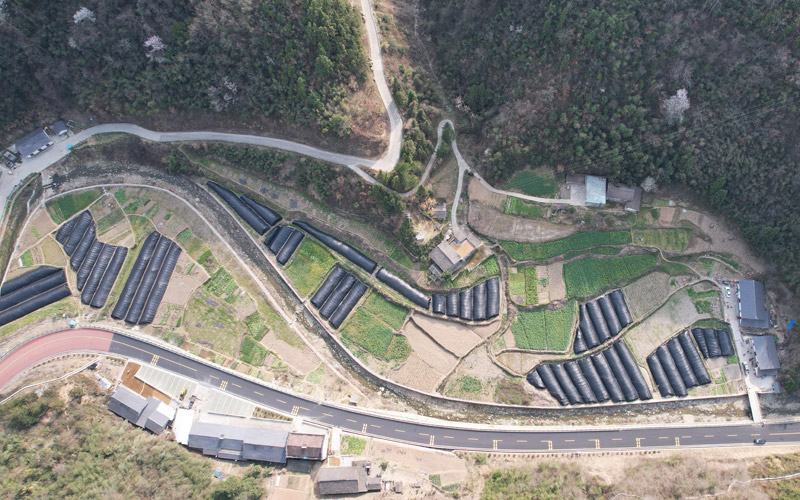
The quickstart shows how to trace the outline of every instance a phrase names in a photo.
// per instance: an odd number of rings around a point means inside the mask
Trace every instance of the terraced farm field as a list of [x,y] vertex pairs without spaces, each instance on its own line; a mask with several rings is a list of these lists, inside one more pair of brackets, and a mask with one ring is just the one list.
[[680,253],[685,252],[693,233],[689,229],[683,228],[673,228],[669,229],[659,229],[637,230],[633,231],[633,245],[655,247],[670,252]]
[[357,346],[379,358],[388,361],[396,360],[401,361],[406,360],[412,351],[406,337],[393,333],[402,327],[408,310],[389,302],[377,293],[373,292],[362,306],[358,308],[346,322],[341,334],[345,342]]
[[83,210],[103,194],[101,191],[96,189],[91,189],[64,196],[57,199],[53,202],[47,205],[47,209],[55,223],[59,224],[69,219],[77,213]]
[[577,302],[573,300],[559,310],[552,311],[543,309],[535,311],[520,311],[519,315],[512,324],[511,328],[517,348],[541,351],[554,351],[561,352],[566,350],[569,346],[574,329],[575,318],[577,313]]
[[307,296],[315,289],[329,269],[334,265],[334,259],[330,252],[314,241],[308,238],[304,238],[297,252],[289,266],[286,269],[286,274],[294,284],[301,295]]
[[604,258],[586,258],[571,262],[564,265],[563,273],[568,297],[588,297],[594,295],[609,286],[643,274],[656,265],[657,261],[656,256],[651,254]]
[[513,301],[521,305],[538,305],[538,278],[535,265],[528,267],[518,267],[516,273],[509,273],[509,292]]
[[603,246],[625,245],[631,243],[631,234],[627,231],[590,231],[576,234],[562,239],[536,244],[499,240],[500,244],[515,261],[546,260],[571,251]]

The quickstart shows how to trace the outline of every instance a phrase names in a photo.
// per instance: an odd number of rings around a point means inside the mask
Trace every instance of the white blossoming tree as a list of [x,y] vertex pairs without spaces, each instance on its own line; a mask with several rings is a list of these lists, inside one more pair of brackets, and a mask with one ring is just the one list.
[[153,35],[144,42],[144,47],[150,50],[148,52],[146,55],[148,58],[152,59],[157,62],[162,62],[166,59],[163,56],[163,52],[166,47],[166,45],[160,37],[156,35]]
[[687,91],[686,89],[679,89],[674,97],[673,95],[664,102],[664,111],[666,118],[669,123],[680,123],[683,119],[683,113],[690,108],[690,104]]
[[85,21],[90,21],[95,22],[96,18],[95,14],[89,9],[85,7],[81,7],[79,10],[74,13],[73,17],[75,25]]

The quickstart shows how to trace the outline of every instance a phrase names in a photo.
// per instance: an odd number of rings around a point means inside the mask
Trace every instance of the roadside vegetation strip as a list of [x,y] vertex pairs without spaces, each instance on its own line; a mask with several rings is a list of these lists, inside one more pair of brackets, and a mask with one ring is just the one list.
[[573,300],[560,309],[552,310],[542,309],[534,311],[521,311],[511,327],[517,347],[521,349],[543,351],[554,351],[563,352],[568,348],[572,336],[576,313],[577,303]]
[[631,235],[629,231],[592,231],[579,233],[562,239],[536,244],[499,240],[500,244],[515,261],[546,260],[574,250],[582,250],[595,247],[606,246],[625,245],[631,243]]
[[633,230],[632,239],[632,243],[635,245],[653,247],[669,252],[681,253],[685,252],[687,248],[692,235],[692,231],[686,228],[671,228],[667,229],[657,229]]
[[56,200],[47,204],[48,211],[51,217],[56,224],[60,224],[69,219],[77,213],[85,209],[101,196],[102,192],[98,189],[90,189],[57,198]]
[[516,215],[540,218],[545,216],[545,207],[532,202],[509,196],[504,207],[504,213],[512,215]]
[[302,242],[295,256],[290,264],[285,270],[287,275],[302,296],[307,296],[316,289],[325,274],[334,265],[335,261],[331,253],[319,244],[306,237]]
[[565,264],[563,268],[563,274],[568,297],[587,297],[595,295],[607,287],[641,275],[656,266],[657,262],[656,256],[651,254],[604,258],[585,258]]

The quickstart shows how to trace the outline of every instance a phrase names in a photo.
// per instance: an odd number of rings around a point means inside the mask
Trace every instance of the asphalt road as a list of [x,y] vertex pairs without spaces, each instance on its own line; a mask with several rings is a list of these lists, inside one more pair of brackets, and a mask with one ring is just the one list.
[[763,438],[770,444],[800,443],[800,423],[726,425],[691,427],[647,427],[603,430],[599,429],[552,431],[474,429],[447,425],[432,425],[366,414],[354,409],[337,407],[308,400],[291,393],[270,388],[183,355],[122,334],[93,329],[78,329],[59,332],[35,339],[40,351],[26,346],[12,352],[0,361],[0,374],[4,384],[19,371],[55,353],[81,350],[106,351],[133,360],[150,364],[250,400],[259,405],[353,432],[432,448],[519,452],[544,451],[587,451],[601,449],[614,449],[702,447],[754,445],[753,439]]

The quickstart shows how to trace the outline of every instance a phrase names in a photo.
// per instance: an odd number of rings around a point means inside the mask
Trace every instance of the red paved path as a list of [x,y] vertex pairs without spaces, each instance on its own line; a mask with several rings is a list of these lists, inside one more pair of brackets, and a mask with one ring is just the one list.
[[87,328],[58,331],[35,339],[17,348],[0,361],[0,390],[18,374],[35,364],[53,356],[70,352],[83,351],[108,352],[110,348],[113,333],[104,330]]

